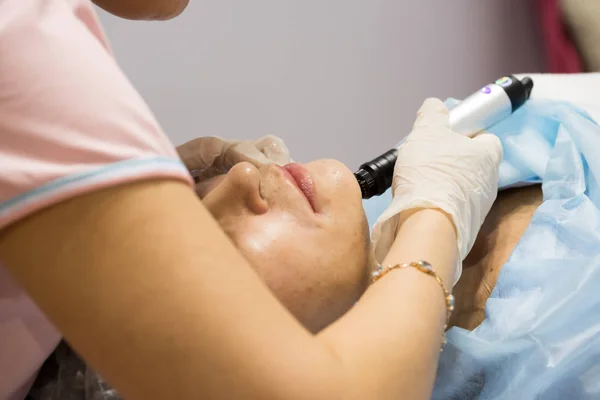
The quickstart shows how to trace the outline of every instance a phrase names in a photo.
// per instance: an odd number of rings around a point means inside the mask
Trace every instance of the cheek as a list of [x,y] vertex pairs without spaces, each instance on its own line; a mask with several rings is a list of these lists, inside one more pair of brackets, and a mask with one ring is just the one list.
[[318,244],[316,240],[317,236],[308,230],[283,221],[279,221],[271,224],[262,224],[260,229],[248,230],[234,240],[260,277],[274,293],[280,301],[298,317],[304,307],[313,310],[313,306],[308,307],[314,300],[311,292],[315,281],[322,281],[323,277],[319,276],[319,266],[324,260],[319,257]]
[[254,253],[267,255],[287,244],[290,232],[294,232],[295,228],[298,224],[294,217],[287,213],[282,213],[270,212],[264,215],[254,216],[249,219],[244,227],[241,227],[235,236],[237,244],[246,252],[254,254]]
[[236,232],[231,235],[236,244],[260,274],[262,278],[269,281],[294,282],[313,276],[315,271],[310,271],[311,268],[318,269],[318,265],[324,261],[322,248],[328,248],[329,243],[326,239],[326,233],[320,228],[304,227],[294,215],[286,212],[270,212],[264,215],[251,217],[245,223],[243,227],[239,226]]
[[367,274],[364,240],[355,232],[348,231],[348,224],[339,233],[329,225],[316,228],[299,226],[296,220],[280,212],[277,217],[273,215],[256,217],[234,236],[234,241],[261,278],[275,295],[300,322],[310,330],[315,332],[332,322],[352,306],[365,289]]

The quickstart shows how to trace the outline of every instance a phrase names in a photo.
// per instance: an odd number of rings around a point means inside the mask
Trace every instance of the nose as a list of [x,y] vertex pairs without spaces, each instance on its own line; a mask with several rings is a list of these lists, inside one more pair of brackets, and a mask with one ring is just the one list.
[[230,214],[234,213],[241,213],[264,214],[268,209],[268,204],[261,196],[260,192],[261,176],[259,171],[253,164],[246,162],[241,162],[232,167],[217,188],[215,188],[204,198],[204,202],[213,214],[219,210],[223,211]]

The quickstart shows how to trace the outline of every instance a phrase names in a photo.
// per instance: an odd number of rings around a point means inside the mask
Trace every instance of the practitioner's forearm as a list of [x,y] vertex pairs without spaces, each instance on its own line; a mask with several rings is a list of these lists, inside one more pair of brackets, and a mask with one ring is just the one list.
[[[446,311],[443,293],[435,279],[413,268],[392,271],[372,286],[353,310],[320,335],[335,350],[342,362],[361,383],[356,390],[362,391],[362,398],[384,399],[411,398],[428,398],[432,389],[446,316]],[[442,279],[448,289],[453,278],[457,255],[455,231],[449,219],[443,213],[433,210],[424,210],[413,213],[404,214],[395,243],[385,261],[387,265],[427,259],[433,266]]]
[[[445,316],[442,292],[433,278],[414,270],[393,271],[371,287],[359,304],[337,323],[316,337],[301,327],[266,288],[187,186],[172,182],[149,182],[118,187],[73,199],[17,223],[0,236],[0,259],[81,355],[126,398],[147,400],[168,398],[189,399],[204,398],[369,399],[426,398],[431,389]],[[388,262],[426,259],[437,265],[452,265],[444,251],[453,233],[450,223],[425,210],[406,219]]]

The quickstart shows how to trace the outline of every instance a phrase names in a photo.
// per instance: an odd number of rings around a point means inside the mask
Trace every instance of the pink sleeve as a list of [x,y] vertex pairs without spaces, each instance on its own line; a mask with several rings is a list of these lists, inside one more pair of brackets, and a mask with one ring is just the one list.
[[191,185],[192,181],[168,139],[162,131],[147,106],[128,81],[113,59],[91,4],[86,0],[0,0],[0,229],[40,209],[80,194],[131,181],[155,178],[178,179]]

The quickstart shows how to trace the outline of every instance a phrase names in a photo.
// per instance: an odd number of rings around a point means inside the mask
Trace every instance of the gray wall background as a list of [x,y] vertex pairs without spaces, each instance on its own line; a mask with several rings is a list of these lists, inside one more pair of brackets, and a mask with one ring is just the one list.
[[101,18],[121,66],[148,102],[174,143],[178,144],[198,136],[214,135],[242,139],[274,134],[283,137],[299,162],[326,157],[339,158],[352,168],[392,146],[410,130],[417,109],[426,97],[463,97],[493,79],[509,73],[542,71],[541,41],[537,33],[536,16],[529,0],[192,0],[186,12],[175,20],[158,23],[122,21],[100,11]]

